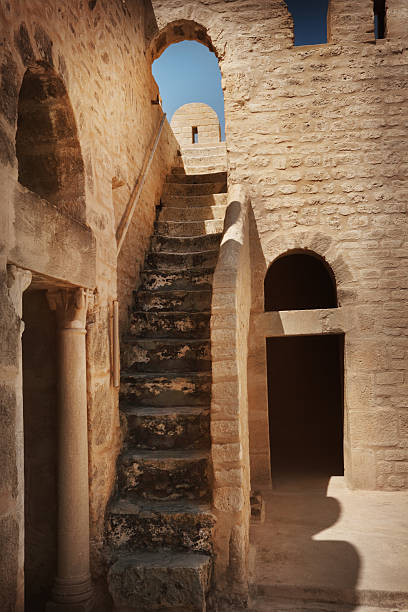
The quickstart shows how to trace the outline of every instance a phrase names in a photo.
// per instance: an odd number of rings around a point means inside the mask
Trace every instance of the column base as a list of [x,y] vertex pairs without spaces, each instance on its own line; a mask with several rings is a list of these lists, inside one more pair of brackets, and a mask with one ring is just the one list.
[[46,604],[46,612],[91,612],[94,603],[92,586],[90,576],[84,579],[76,581],[65,579],[56,578],[50,601]]

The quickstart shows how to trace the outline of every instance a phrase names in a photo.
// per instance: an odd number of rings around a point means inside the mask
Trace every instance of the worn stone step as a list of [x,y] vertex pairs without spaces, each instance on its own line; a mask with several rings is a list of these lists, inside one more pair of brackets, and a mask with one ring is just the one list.
[[157,235],[153,235],[151,242],[151,252],[181,253],[186,254],[216,250],[219,246],[221,241],[222,235],[220,232],[215,234],[204,235],[189,237],[172,237]]
[[[191,175],[184,174],[181,172],[172,173],[166,177],[166,182],[171,183],[176,183],[195,184],[217,182],[221,182],[226,181],[227,177],[225,172]],[[182,170],[181,168],[176,170]]]
[[208,406],[210,402],[211,384],[211,373],[205,372],[194,372],[186,373],[168,372],[160,374],[156,373],[133,373],[133,372],[122,371],[120,390],[121,401],[138,406],[188,406],[193,405]]
[[158,252],[150,252],[146,259],[146,268],[150,271],[156,270],[169,271],[175,271],[184,270],[189,271],[192,269],[202,269],[215,268],[219,254],[219,247],[217,249],[186,253],[178,253],[162,251]]
[[[214,219],[209,219],[207,220],[181,221],[162,221],[156,222],[155,227],[156,233],[161,236],[178,237],[195,237],[212,234],[220,234],[223,230],[223,219],[216,220]],[[166,209],[169,210],[181,210],[179,209]],[[198,209],[191,209],[195,211]]]
[[163,611],[182,612],[205,612],[206,606],[205,599],[210,587],[211,580],[212,564],[211,558],[207,555],[195,553],[178,553],[161,550],[157,552],[142,552],[120,557],[108,572],[108,586],[116,609],[124,609],[128,612],[134,611],[141,612]]
[[[193,222],[215,220],[219,220],[223,221],[225,217],[226,205],[220,205],[218,206],[210,206],[194,207],[190,208],[184,207],[179,208],[166,206],[161,209],[158,216],[159,223],[166,222],[180,222],[189,221]],[[222,225],[220,230],[217,231],[222,231]]]
[[173,271],[156,271],[144,270],[141,277],[141,289],[152,291],[162,291],[163,289],[174,290],[193,289],[208,290],[212,289],[213,268],[206,268],[208,269]]
[[209,371],[211,368],[211,359],[210,340],[190,339],[172,339],[168,338],[158,339],[134,338],[122,345],[122,367],[129,371],[154,371],[158,372],[167,371]]
[[194,196],[199,195],[209,195],[221,193],[226,193],[227,189],[227,180],[223,180],[199,184],[177,183],[165,183],[163,187],[163,196],[172,195]]
[[209,478],[209,457],[207,452],[199,450],[178,450],[164,451],[130,451],[123,454],[118,463],[118,485],[121,496],[131,493],[144,499],[153,500],[178,500],[183,499],[209,501],[210,497]]
[[179,195],[172,195],[162,196],[161,201],[162,207],[190,208],[195,207],[227,206],[227,193],[221,193],[219,194],[187,196]]
[[225,154],[215,153],[211,155],[194,155],[189,152],[183,156],[183,163],[184,167],[195,166],[200,166],[200,165],[208,167],[214,165],[219,165],[223,164],[223,169],[226,170],[227,160]]
[[173,312],[161,313],[133,311],[130,319],[129,332],[131,336],[135,336],[143,338],[188,338],[205,339],[209,338],[210,332],[210,312],[194,313]]
[[156,408],[158,407],[137,407],[122,405],[121,410],[122,414],[126,420],[127,428],[127,434],[126,443],[129,448],[159,450],[182,449],[208,449],[210,445],[210,431],[209,408],[205,407],[183,406]]
[[138,311],[153,312],[203,312],[211,309],[212,292],[208,290],[196,290],[192,291],[182,290],[169,290],[152,292],[140,290],[136,293],[134,300],[134,309]]
[[188,550],[212,554],[212,540],[215,518],[209,505],[188,501],[143,501],[130,497],[116,500],[109,508],[107,518],[107,542],[113,551],[117,552],[124,551],[130,553],[140,550],[153,550],[159,547],[168,548],[175,550]]
[[200,165],[194,163],[194,159],[190,160],[188,164],[185,164],[183,168],[177,169],[184,175],[196,175],[223,172],[227,172],[227,161],[225,157],[220,157],[219,160],[215,163],[210,164],[206,163],[206,164],[201,163]]

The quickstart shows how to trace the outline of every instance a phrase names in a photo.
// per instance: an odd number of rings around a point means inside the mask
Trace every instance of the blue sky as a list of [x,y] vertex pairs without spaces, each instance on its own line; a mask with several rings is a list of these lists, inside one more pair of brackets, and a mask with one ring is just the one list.
[[[205,46],[195,42],[186,41],[170,46],[153,65],[152,69],[154,78],[158,84],[163,102],[163,108],[170,121],[175,110],[184,104],[192,102],[202,102],[211,106],[217,113],[220,120],[223,140],[225,136],[224,107],[223,93],[221,86],[221,76],[216,57]],[[285,0],[294,19],[295,45],[321,44],[327,42],[327,14],[328,0]]]

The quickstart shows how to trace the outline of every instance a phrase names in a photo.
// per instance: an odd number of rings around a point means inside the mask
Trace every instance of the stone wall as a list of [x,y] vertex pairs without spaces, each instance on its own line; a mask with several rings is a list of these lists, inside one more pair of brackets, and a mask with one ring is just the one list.
[[[289,250],[308,249],[325,258],[335,273],[340,305],[352,308],[358,323],[345,337],[345,420],[346,479],[350,487],[372,489],[404,489],[408,486],[406,390],[407,386],[406,293],[407,260],[406,242],[406,198],[407,190],[405,149],[407,110],[406,84],[408,55],[406,33],[408,29],[407,11],[403,0],[388,0],[387,39],[375,41],[372,0],[332,0],[329,12],[329,44],[294,48],[292,22],[284,0],[227,3],[220,1],[205,5],[197,0],[153,0],[159,31],[152,33],[151,56],[156,58],[169,44],[183,39],[198,40],[215,52],[219,60],[225,99],[226,133],[230,184],[244,182],[249,186],[254,217],[251,239],[253,315],[263,311],[263,278],[272,260]],[[252,483],[270,482],[265,349],[265,336],[251,333],[248,377]]]
[[210,106],[202,103],[189,103],[178,108],[173,115],[171,122],[171,127],[176,138],[181,146],[186,146],[196,144],[203,146],[207,144],[220,142],[220,126],[217,114]]
[[[5,610],[23,610],[24,496],[21,361],[21,289],[24,283],[5,271],[7,262],[32,270],[36,289],[80,284],[94,291],[93,308],[89,311],[87,342],[92,556],[94,579],[102,572],[99,553],[103,529],[105,508],[115,478],[115,462],[120,443],[117,390],[111,384],[111,350],[110,329],[113,298],[120,297],[122,330],[126,324],[127,311],[149,243],[164,178],[174,163],[178,145],[167,123],[120,257],[117,263],[115,231],[161,118],[160,108],[150,103],[157,98],[158,90],[145,55],[148,31],[154,18],[149,2],[113,0],[58,2],[54,0],[17,1],[0,3],[0,24],[2,43],[0,55],[0,180],[2,187],[2,203],[0,207],[0,273],[1,277],[0,382],[2,389],[1,432],[2,473],[0,487],[0,547],[3,552],[0,563],[0,609]],[[52,75],[43,90],[37,88],[38,80],[25,79],[27,95],[20,94],[24,76],[43,70]],[[23,174],[24,162],[32,154],[39,176]],[[52,175],[54,182],[46,191],[37,182]],[[34,136],[40,124],[44,142]],[[75,184],[76,190],[64,189]]]

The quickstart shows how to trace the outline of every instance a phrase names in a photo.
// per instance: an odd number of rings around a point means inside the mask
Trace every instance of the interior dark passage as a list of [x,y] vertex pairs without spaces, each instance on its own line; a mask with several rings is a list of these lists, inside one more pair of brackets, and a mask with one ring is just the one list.
[[343,475],[343,369],[344,335],[325,335],[323,336],[302,336],[267,339],[268,396],[272,479],[287,475],[316,475],[320,476]]
[[24,448],[25,508],[25,612],[39,612],[43,610],[50,595],[55,575],[57,556],[57,374],[56,320],[54,312],[49,309],[45,291],[31,291],[23,293],[23,318],[25,325],[22,341],[23,351]]
[[337,300],[335,279],[332,272],[326,263],[320,258],[309,253],[304,252],[286,255],[276,260],[269,268],[265,278],[265,311],[294,310],[332,308],[337,307]]

